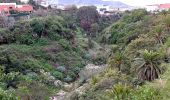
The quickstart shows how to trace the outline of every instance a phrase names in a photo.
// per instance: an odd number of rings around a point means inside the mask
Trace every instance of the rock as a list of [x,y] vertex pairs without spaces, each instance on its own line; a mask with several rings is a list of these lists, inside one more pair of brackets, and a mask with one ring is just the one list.
[[89,85],[86,83],[84,85],[79,87],[80,88],[75,89],[75,93],[76,92],[80,95],[81,95],[85,92]]
[[61,87],[62,86],[62,82],[60,80],[56,80],[55,82],[54,80],[54,85],[57,87]]
[[68,91],[72,90],[73,86],[72,82],[71,84],[69,84],[65,83],[64,86],[64,90]]
[[61,91],[57,93],[55,97],[53,97],[54,99],[52,100],[65,100],[65,97],[66,95],[68,93],[62,90]]
[[107,66],[105,65],[97,66],[93,64],[89,64],[82,70],[81,70],[79,74],[80,78],[85,79],[86,80],[99,73],[105,70]]

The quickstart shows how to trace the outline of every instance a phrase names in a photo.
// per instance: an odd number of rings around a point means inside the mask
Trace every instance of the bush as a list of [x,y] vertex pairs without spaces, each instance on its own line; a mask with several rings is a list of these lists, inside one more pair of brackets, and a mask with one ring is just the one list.
[[44,21],[41,19],[34,19],[30,22],[31,28],[32,26],[33,32],[34,32],[40,37],[41,37],[45,27]]
[[53,71],[52,74],[55,78],[62,80],[63,80],[64,76],[63,73],[62,73],[58,71]]
[[130,14],[129,16],[129,14],[124,16],[123,15],[123,20],[127,23],[135,22],[143,20],[145,15],[147,14],[147,11],[144,9],[137,9],[133,10]]
[[64,66],[60,66],[56,68],[57,70],[63,73],[67,70],[66,69]]
[[0,88],[0,100],[21,100],[12,93],[10,92],[12,91],[5,91]]
[[66,78],[64,78],[65,83],[66,82],[68,82],[68,83],[73,81],[73,78],[70,76],[68,74]]
[[67,51],[71,50],[71,47],[69,42],[64,39],[61,39],[58,41],[61,46]]

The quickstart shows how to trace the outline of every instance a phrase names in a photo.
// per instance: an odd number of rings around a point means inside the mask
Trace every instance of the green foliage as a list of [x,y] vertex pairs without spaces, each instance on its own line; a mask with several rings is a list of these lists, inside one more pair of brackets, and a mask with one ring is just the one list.
[[160,25],[156,27],[155,30],[156,33],[162,33],[163,29],[164,28]]
[[146,50],[143,52],[143,56],[144,60],[148,61],[151,62],[149,61],[154,61],[158,59],[159,57],[159,53],[151,51]]
[[162,10],[160,13],[165,16],[169,13],[165,10]]
[[0,99],[3,100],[21,100],[13,94],[12,95],[11,91],[5,91],[0,88]]
[[60,79],[62,80],[64,77],[63,73],[62,73],[58,71],[53,71],[52,74],[55,78]]
[[45,26],[43,21],[39,19],[33,19],[30,24],[33,30],[33,32],[35,32],[40,38],[42,34],[42,33],[44,30],[44,28]]
[[91,82],[92,85],[96,85],[94,84],[98,83],[98,77],[93,76]]
[[68,75],[68,77],[67,75],[65,79],[64,77],[64,81],[67,82],[72,82],[73,80],[73,78],[72,77]]
[[154,99],[159,100],[163,99],[162,98],[160,93],[159,90],[155,89],[152,87],[145,87],[147,86],[140,87],[136,89],[131,89],[133,88],[127,85],[117,84],[115,85],[114,85],[112,89],[106,93],[106,95],[105,99],[108,100],[130,100],[128,99],[133,100],[156,100]]
[[124,16],[123,19],[124,21],[128,23],[135,22],[143,20],[144,16],[148,13],[147,12],[145,9],[135,9],[137,10],[133,10],[130,14],[129,16],[129,14]]
[[60,39],[59,42],[59,43],[64,49],[68,51],[71,50],[71,47],[69,42],[64,39]]
[[123,100],[127,99],[128,100],[129,97],[130,99],[130,96],[131,88],[125,85],[119,84],[117,84],[113,86],[112,90],[107,93],[107,96],[108,94],[109,98],[112,98],[114,100]]
[[164,22],[169,29],[170,25],[170,16],[169,15],[164,18]]
[[158,78],[159,78],[159,77],[161,73],[162,72],[160,67],[159,64],[159,60],[160,58],[159,53],[151,51],[145,50],[143,53],[143,57],[144,61],[140,66],[139,64],[138,73],[138,78],[143,81],[145,80],[150,81],[152,81]]
[[[76,43],[77,38],[76,30],[77,26],[73,29],[67,25],[66,20],[61,17],[55,16],[50,16],[46,17],[38,18],[31,19],[27,21],[20,21],[16,22],[14,26],[9,29],[0,29],[0,44],[4,44],[0,48],[1,52],[0,63],[0,88],[4,89],[1,97],[5,100],[17,100],[18,98],[24,100],[30,99],[31,100],[41,100],[48,99],[52,95],[51,91],[56,90],[54,83],[55,79],[58,79],[67,82],[72,82],[78,78],[78,74],[81,68],[84,66],[85,62],[83,58],[84,54],[84,48]],[[16,91],[7,92],[11,88]],[[67,66],[63,68],[57,66]],[[9,99],[5,96],[9,95]],[[14,99],[11,99],[13,96],[14,93]]]
[[144,87],[139,87],[139,89],[138,89],[134,91],[133,91],[131,95],[133,100],[156,100],[154,99],[158,100],[161,100],[162,98],[161,94],[159,90],[152,87],[146,86],[142,86]]
[[155,40],[152,38],[148,38],[145,36],[143,37],[141,37],[131,42],[125,49],[125,53],[129,59],[133,59],[139,56],[140,53],[138,53],[142,50],[146,50],[144,49],[151,50],[155,50],[156,44],[155,45]]
[[123,72],[121,71],[125,72],[128,72],[129,70],[128,71],[129,66],[129,62],[127,58],[125,57],[123,53],[119,52],[117,52],[113,55],[114,56],[110,58],[108,62],[108,66],[111,68],[117,68],[117,70]]

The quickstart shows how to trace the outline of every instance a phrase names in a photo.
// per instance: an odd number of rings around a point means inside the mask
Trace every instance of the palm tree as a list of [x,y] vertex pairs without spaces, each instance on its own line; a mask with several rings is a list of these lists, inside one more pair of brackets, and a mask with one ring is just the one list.
[[162,45],[163,45],[163,41],[165,37],[162,35],[164,35],[162,26],[158,25],[160,26],[158,26],[155,28],[155,32],[156,34],[155,35],[156,41]]
[[113,68],[114,67],[118,68],[118,71],[121,71],[121,65],[124,63],[125,59],[125,55],[124,57],[123,53],[118,52],[116,53],[115,54],[111,59],[110,57],[109,63],[108,61],[109,66]]
[[159,67],[159,58],[158,60],[159,56],[160,58],[159,53],[151,51],[145,50],[143,53],[143,58],[142,58],[143,60],[143,64],[140,65],[137,71],[138,71],[138,78],[143,81],[145,80],[149,81],[153,81],[155,79],[159,78],[159,76],[161,73],[161,69]]

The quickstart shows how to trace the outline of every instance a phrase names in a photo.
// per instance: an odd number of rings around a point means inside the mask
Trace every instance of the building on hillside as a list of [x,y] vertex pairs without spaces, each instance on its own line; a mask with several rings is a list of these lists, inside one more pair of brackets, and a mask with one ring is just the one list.
[[104,5],[95,5],[97,8],[97,12],[98,10],[99,14],[103,15],[105,13],[103,12],[110,11],[110,6]]
[[156,11],[169,10],[170,8],[170,3],[164,3],[166,4],[161,4],[147,5],[145,7],[147,11],[149,11],[153,12]]
[[160,4],[159,7],[160,10],[169,10],[170,8],[170,3],[165,3],[167,4]]
[[27,3],[30,1],[28,0],[20,0],[20,2]]
[[16,5],[16,3],[0,3],[0,14],[5,14],[3,15],[9,16],[13,15],[22,14],[20,13],[28,15],[33,12],[33,7],[30,5]]
[[28,0],[0,0],[0,3],[20,3],[20,2],[24,3],[28,3],[30,1]]
[[54,5],[52,6],[56,5],[55,6],[58,5],[58,0],[34,0],[37,4],[47,8],[48,7],[51,5]]
[[147,11],[151,11],[151,12],[159,10],[159,5],[157,4],[153,4],[155,5],[147,5],[143,8],[146,8]]

